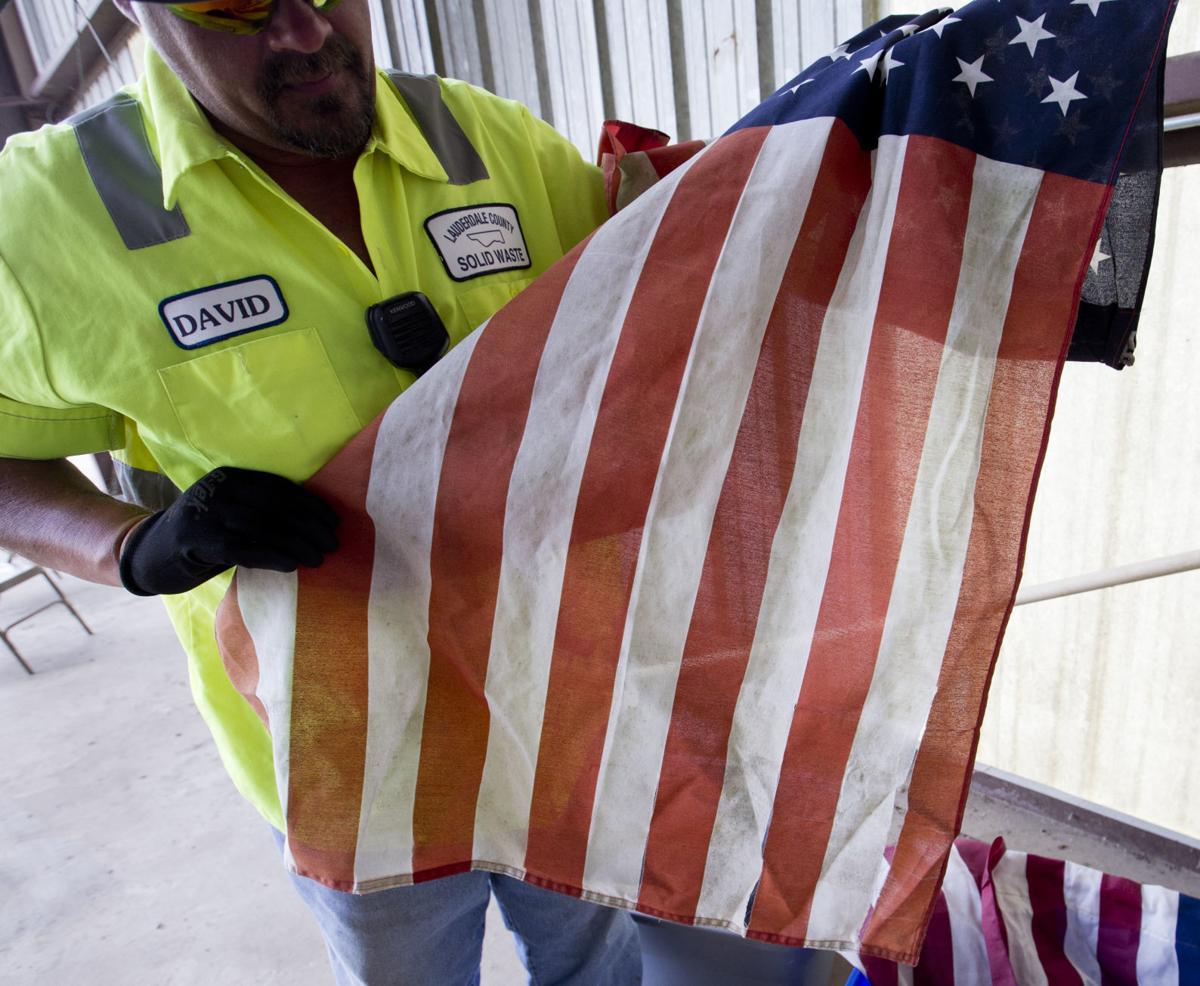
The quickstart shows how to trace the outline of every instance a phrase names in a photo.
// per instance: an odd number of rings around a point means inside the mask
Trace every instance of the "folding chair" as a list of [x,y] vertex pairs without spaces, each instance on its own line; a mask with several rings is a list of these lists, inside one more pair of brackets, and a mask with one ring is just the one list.
[[69,611],[90,636],[93,632],[59,587],[41,566],[33,566],[5,580],[0,582],[0,594],[30,580],[42,576],[54,591],[58,598],[43,605],[0,630],[0,639],[29,675],[35,673],[12,642],[9,634],[17,626],[51,607],[61,604]]

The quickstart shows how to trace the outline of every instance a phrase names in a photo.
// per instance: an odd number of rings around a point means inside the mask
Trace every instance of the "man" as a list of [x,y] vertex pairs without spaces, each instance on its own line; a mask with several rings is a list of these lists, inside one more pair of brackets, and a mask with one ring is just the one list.
[[[6,218],[0,233],[0,512],[0,543],[60,570],[142,594],[162,594],[189,655],[193,692],[236,785],[278,830],[283,824],[267,733],[252,708],[235,692],[216,652],[212,619],[235,564],[281,570],[316,564],[336,546],[337,517],[298,485],[380,412],[447,345],[456,343],[597,225],[604,218],[601,177],[569,144],[521,107],[460,83],[373,73],[367,0],[213,0],[185,3],[114,0],[150,41],[145,76],[133,90],[68,123],[12,138],[0,159]],[[477,978],[483,919],[491,887],[537,983],[637,983],[641,973],[630,917],[483,872],[355,898],[296,877],[297,887],[319,921],[339,983],[465,983]],[[112,449],[129,502],[112,500],[90,487],[63,457]]]

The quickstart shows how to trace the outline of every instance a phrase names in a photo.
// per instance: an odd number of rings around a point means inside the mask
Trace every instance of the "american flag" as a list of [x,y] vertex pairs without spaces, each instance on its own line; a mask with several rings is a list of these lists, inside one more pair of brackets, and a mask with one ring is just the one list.
[[1007,850],[1002,838],[990,845],[971,839],[959,839],[952,850],[942,891],[938,895],[921,957],[915,968],[872,958],[850,956],[872,986],[1168,986],[1200,984],[1200,900],[1160,886],[1144,885],[1067,861]]
[[[1171,0],[978,0],[959,11],[888,20],[834,51],[644,193],[468,338],[310,481],[344,516],[339,553],[295,577],[243,570],[222,613],[220,631],[232,678],[270,726],[293,868],[336,889],[366,891],[475,868],[503,872],[567,894],[780,943],[845,949],[902,961],[915,961],[959,823],[991,668],[1018,583],[1026,525],[1062,363],[1085,285],[1114,264],[1100,237],[1121,202],[1120,181],[1156,173],[1156,97]],[[1134,197],[1147,230],[1154,204]]]

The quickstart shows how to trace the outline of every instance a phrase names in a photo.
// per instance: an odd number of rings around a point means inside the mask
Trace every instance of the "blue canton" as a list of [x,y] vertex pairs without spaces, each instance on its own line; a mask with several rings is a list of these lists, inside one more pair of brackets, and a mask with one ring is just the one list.
[[874,149],[880,135],[923,135],[945,139],[989,158],[1094,181],[1112,181],[1120,142],[1113,140],[1113,128],[1125,125],[1136,106],[1156,104],[1154,67],[1162,57],[1172,0],[976,0],[959,10],[939,9],[916,18],[902,15],[887,18],[824,56],[740,121],[732,130],[837,115],[852,129],[865,149]]

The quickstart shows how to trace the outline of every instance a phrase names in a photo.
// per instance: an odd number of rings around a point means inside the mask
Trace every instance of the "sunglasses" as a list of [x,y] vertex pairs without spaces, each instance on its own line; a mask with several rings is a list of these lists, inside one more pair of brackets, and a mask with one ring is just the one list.
[[[278,5],[278,0],[203,0],[181,3],[164,0],[139,0],[165,6],[175,15],[189,22],[208,29],[238,35],[252,35],[260,33],[267,27]],[[308,0],[311,6],[319,12],[326,12],[337,6],[342,0]]]

